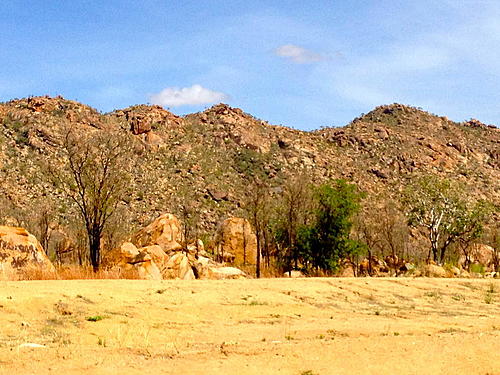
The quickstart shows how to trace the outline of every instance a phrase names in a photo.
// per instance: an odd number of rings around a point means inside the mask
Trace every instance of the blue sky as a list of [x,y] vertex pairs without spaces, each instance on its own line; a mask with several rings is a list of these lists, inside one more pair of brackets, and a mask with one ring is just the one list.
[[500,1],[462,0],[420,1],[302,1],[250,1],[194,0],[172,1],[146,0],[141,1],[95,0],[1,0],[0,8],[0,101],[32,95],[59,95],[88,104],[104,112],[138,103],[158,103],[178,114],[200,111],[220,100],[270,122],[307,130],[325,126],[340,126],[378,105],[396,102],[417,106],[458,121],[473,117],[487,123],[500,124]]

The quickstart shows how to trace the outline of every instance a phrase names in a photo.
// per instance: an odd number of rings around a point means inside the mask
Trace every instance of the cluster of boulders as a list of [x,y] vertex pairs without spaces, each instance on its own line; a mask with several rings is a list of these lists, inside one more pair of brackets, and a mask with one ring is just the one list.
[[[106,269],[114,270],[123,275],[143,279],[159,280],[166,279],[224,279],[247,278],[246,274],[240,269],[215,260],[205,251],[203,242],[199,240],[186,245],[183,240],[180,223],[174,215],[167,213],[159,217],[150,224],[137,232],[126,242],[120,246],[104,253],[101,266]],[[16,279],[19,273],[25,272],[29,269],[36,269],[42,272],[55,274],[55,269],[36,237],[29,233],[24,228],[0,226],[0,279]],[[236,257],[240,258],[246,249],[239,249],[238,245],[248,241],[250,245],[251,233],[244,232],[249,228],[248,222],[239,220],[227,220],[227,225],[222,225],[222,230],[224,242],[219,248],[221,252],[225,252],[233,262]],[[232,226],[239,224],[244,229],[240,232]],[[247,253],[255,255],[255,247],[252,252],[249,244]],[[247,237],[231,239],[230,235]]]
[[210,258],[204,248],[204,243],[200,240],[185,245],[179,221],[174,215],[167,213],[159,217],[150,224],[137,232],[126,242],[119,247],[108,252],[103,259],[103,267],[112,268],[126,271],[135,270],[140,278],[157,280],[166,279],[213,279],[242,278],[246,277],[245,273],[236,267],[228,267]]
[[[415,264],[399,258],[395,255],[391,255],[387,256],[383,259],[373,256],[363,259],[357,264],[351,260],[345,258],[341,263],[341,268],[339,276],[344,277],[364,276],[381,277],[391,277],[398,276],[451,278],[456,277],[468,278],[473,277],[498,277],[500,274],[496,272],[498,260],[498,255],[492,247],[481,244],[473,246],[467,259],[463,255],[458,262],[458,267],[449,265],[443,266],[431,261],[427,264],[418,266]],[[481,269],[482,272],[469,272],[465,269]]]
[[130,127],[131,133],[139,137],[148,145],[154,148],[164,145],[163,138],[154,131],[160,128],[175,128],[181,126],[183,122],[182,118],[156,105],[137,105],[112,112],[111,115],[126,122]]
[[232,139],[238,145],[262,153],[266,153],[270,151],[272,143],[268,135],[265,131],[266,122],[258,121],[253,117],[245,113],[240,108],[234,108],[222,103],[216,105],[205,111],[197,114],[191,115],[191,118],[197,118],[203,123],[212,124],[216,129],[215,133],[216,137],[223,141],[227,139]]

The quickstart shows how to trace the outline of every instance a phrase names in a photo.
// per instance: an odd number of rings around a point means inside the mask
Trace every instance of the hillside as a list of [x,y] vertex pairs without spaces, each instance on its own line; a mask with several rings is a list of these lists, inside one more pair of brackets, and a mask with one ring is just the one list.
[[70,205],[54,186],[47,169],[47,165],[57,165],[65,133],[71,128],[78,132],[99,131],[106,128],[113,128],[132,133],[136,139],[134,150],[135,164],[131,195],[124,200],[119,224],[125,232],[144,225],[160,214],[169,211],[177,214],[181,200],[194,201],[199,212],[203,229],[210,237],[220,220],[232,214],[241,214],[241,207],[249,185],[256,179],[265,180],[277,189],[291,176],[302,176],[310,182],[319,182],[334,178],[344,178],[356,183],[371,197],[381,195],[388,199],[397,195],[413,177],[429,173],[447,177],[462,182],[473,190],[476,196],[500,204],[500,130],[493,126],[487,126],[476,120],[459,123],[410,107],[398,104],[378,107],[343,127],[306,132],[268,124],[238,109],[220,103],[202,112],[179,117],[157,106],[138,105],[104,114],[85,105],[59,97],[36,97],[15,100],[0,104],[0,201],[4,208],[4,218],[23,211],[28,217],[39,204],[49,202],[56,210],[61,221],[72,221],[75,216]]

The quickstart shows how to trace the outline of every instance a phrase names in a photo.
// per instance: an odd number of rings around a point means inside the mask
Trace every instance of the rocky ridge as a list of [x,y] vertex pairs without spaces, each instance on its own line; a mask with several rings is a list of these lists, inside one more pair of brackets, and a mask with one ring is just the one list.
[[30,212],[35,202],[50,201],[62,223],[75,216],[70,204],[54,185],[44,166],[57,163],[63,138],[68,129],[84,132],[113,128],[132,133],[137,141],[134,154],[137,161],[131,187],[132,193],[124,200],[120,224],[128,223],[127,232],[142,227],[165,212],[178,213],[183,199],[196,202],[202,229],[211,238],[205,238],[209,244],[220,222],[234,215],[241,216],[241,206],[249,186],[256,180],[266,180],[276,190],[290,177],[301,175],[310,182],[318,183],[333,178],[344,178],[356,183],[372,197],[383,196],[387,199],[395,198],[412,179],[423,174],[433,174],[459,181],[471,188],[477,198],[484,198],[500,205],[500,132],[498,128],[485,125],[474,119],[460,124],[412,107],[396,104],[378,107],[343,127],[306,132],[269,124],[239,110],[220,103],[202,112],[179,117],[157,106],[138,105],[104,115],[85,105],[59,97],[37,97],[13,100],[0,106],[0,205],[11,208],[2,217],[16,217],[16,211]]

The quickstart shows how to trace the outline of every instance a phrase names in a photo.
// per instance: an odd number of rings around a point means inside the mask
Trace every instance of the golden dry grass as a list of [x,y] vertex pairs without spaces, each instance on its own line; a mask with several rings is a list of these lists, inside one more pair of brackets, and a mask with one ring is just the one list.
[[26,268],[20,270],[16,273],[9,276],[10,281],[22,281],[45,280],[74,280],[97,279],[138,279],[139,277],[135,270],[125,270],[117,268],[113,269],[101,269],[96,272],[94,272],[91,266],[67,265],[59,265],[55,267],[57,272],[52,272],[38,267]]
[[[377,279],[311,278],[307,279],[278,279],[207,281],[71,280],[0,282],[0,374],[178,374],[300,374],[309,372],[318,374],[500,374],[500,368],[500,280],[430,279]],[[42,348],[25,347],[27,343],[40,344]]]

